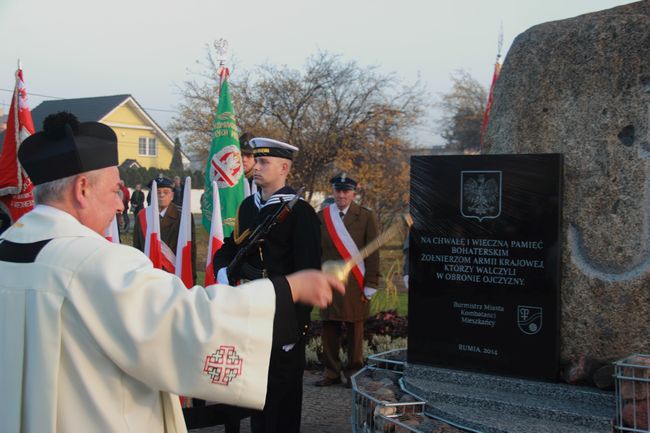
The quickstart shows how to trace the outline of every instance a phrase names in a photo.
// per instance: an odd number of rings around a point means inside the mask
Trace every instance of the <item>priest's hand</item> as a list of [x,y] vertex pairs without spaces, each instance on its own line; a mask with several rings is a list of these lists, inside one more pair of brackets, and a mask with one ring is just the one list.
[[332,295],[334,291],[345,294],[345,287],[335,276],[327,274],[317,270],[304,270],[285,276],[288,282],[290,287],[292,297],[294,302],[299,302],[321,308],[327,307],[332,301]]

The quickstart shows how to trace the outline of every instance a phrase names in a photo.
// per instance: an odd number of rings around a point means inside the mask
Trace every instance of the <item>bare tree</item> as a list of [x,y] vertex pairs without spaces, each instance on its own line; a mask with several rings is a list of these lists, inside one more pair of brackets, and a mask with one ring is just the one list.
[[438,105],[443,114],[438,123],[440,132],[448,147],[460,151],[477,151],[480,147],[480,130],[488,95],[487,90],[475,79],[468,73],[462,70],[458,70],[451,77],[453,85],[449,93],[442,94]]
[[169,128],[171,132],[182,136],[187,150],[197,158],[205,162],[209,153],[212,137],[214,119],[218,102],[218,94],[219,78],[217,72],[217,63],[208,45],[206,43],[206,59],[202,62],[196,61],[201,70],[194,74],[195,78],[186,81],[178,88],[181,98],[178,109],[178,115],[173,117]]
[[[381,74],[376,67],[362,67],[354,62],[344,62],[340,56],[319,52],[307,59],[304,69],[299,70],[265,64],[250,72],[232,73],[231,86],[238,118],[242,131],[250,131],[259,136],[267,136],[294,144],[301,149],[294,163],[291,183],[306,186],[308,198],[316,190],[329,190],[328,179],[337,172],[344,170],[357,176],[365,186],[364,203],[386,214],[405,208],[407,193],[408,167],[404,151],[408,146],[408,134],[413,126],[417,125],[426,109],[426,95],[420,82],[403,86],[393,74]],[[208,52],[209,77],[186,82],[182,90],[183,98],[179,115],[173,122],[172,131],[184,136],[187,147],[197,154],[206,155],[211,137],[211,127],[215,109],[217,77],[215,62]],[[381,200],[396,189],[400,191],[397,198]]]

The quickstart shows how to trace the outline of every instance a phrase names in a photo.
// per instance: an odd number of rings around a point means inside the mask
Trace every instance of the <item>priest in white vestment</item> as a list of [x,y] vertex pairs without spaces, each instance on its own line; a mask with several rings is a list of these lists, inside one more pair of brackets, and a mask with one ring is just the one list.
[[111,128],[96,122],[79,123],[69,112],[47,117],[42,131],[24,140],[17,154],[22,165],[36,186],[35,195],[38,205],[0,236],[0,433],[137,432],[176,433],[186,430],[177,394],[259,409],[264,405],[271,347],[290,343],[278,324],[294,311],[293,301],[323,306],[331,301],[332,290],[343,290],[341,283],[314,270],[277,278],[260,280],[234,288],[223,285],[187,289],[179,278],[154,267],[146,256],[132,247],[110,243],[101,235],[123,205],[118,197],[117,138]]

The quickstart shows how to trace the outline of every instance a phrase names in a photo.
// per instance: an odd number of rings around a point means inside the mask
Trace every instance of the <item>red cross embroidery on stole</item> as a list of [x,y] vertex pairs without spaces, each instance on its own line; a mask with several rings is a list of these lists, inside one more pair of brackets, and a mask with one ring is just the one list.
[[213,384],[219,384],[228,386],[230,382],[242,374],[242,369],[243,359],[239,357],[234,346],[222,346],[212,354],[206,357],[203,371],[210,377]]

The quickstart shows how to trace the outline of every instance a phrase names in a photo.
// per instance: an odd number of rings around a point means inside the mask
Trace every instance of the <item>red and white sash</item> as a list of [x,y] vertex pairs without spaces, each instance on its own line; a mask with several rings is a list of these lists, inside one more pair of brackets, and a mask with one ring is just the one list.
[[[352,257],[359,255],[359,251],[353,239],[346,228],[340,216],[336,205],[332,204],[323,210],[324,221],[329,235],[342,258],[347,261]],[[363,261],[355,264],[351,271],[362,293],[364,288],[365,265]]]

